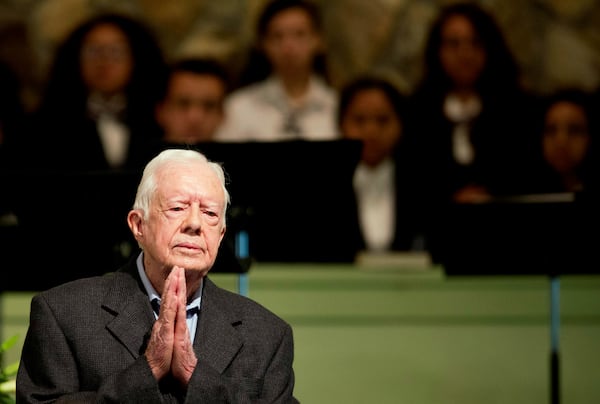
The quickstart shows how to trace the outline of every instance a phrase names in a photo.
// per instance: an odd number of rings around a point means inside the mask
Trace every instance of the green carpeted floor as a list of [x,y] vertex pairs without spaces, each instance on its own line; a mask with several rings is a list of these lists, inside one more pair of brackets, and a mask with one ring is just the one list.
[[[550,403],[550,295],[549,278],[528,276],[447,278],[438,268],[408,270],[404,268],[377,266],[255,264],[249,274],[249,295],[290,322],[294,328],[295,344],[296,397],[303,403],[319,404],[384,403],[533,404]],[[565,276],[560,279],[560,396],[562,404],[591,404],[600,402],[600,276]],[[5,293],[2,297],[2,337],[18,334],[24,338],[31,293]],[[213,280],[229,289],[236,290],[236,275],[212,274]],[[4,364],[18,359],[20,345],[5,354]]]

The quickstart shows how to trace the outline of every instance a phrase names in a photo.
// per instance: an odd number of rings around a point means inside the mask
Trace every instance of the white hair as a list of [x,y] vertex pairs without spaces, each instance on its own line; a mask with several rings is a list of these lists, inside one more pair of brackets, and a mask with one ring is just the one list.
[[[152,197],[156,191],[158,185],[156,175],[160,169],[170,164],[193,163],[203,163],[208,165],[217,176],[220,181],[225,198],[225,204],[223,208],[223,213],[225,213],[228,205],[230,204],[230,195],[226,187],[224,168],[219,163],[208,160],[205,155],[195,150],[185,149],[166,149],[153,158],[145,167],[138,187],[133,206],[133,209],[138,209],[143,211],[144,219],[148,219],[149,210]],[[225,214],[223,214],[223,224],[225,224]]]

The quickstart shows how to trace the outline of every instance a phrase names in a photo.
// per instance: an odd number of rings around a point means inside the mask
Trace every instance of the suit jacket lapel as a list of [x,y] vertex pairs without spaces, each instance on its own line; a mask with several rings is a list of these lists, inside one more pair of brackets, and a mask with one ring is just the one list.
[[241,319],[235,316],[233,312],[227,310],[228,305],[227,300],[223,298],[223,293],[214,283],[205,277],[205,282],[201,305],[200,316],[194,346],[197,356],[207,363],[221,374],[244,344],[234,326],[241,324]]
[[[113,336],[122,343],[135,359],[144,352],[153,325],[155,321],[149,301],[138,275],[134,259],[122,269],[112,274],[113,280],[110,288],[102,304],[103,308],[114,316],[106,326]],[[224,371],[243,345],[243,341],[235,328],[242,320],[230,310],[227,298],[222,290],[206,277],[205,282],[200,313],[194,346],[197,355],[220,373]]]
[[112,285],[103,302],[103,308],[114,315],[113,319],[107,323],[107,329],[124,345],[134,358],[138,357],[145,349],[154,320],[150,303],[138,277],[135,259],[121,270],[115,273]]

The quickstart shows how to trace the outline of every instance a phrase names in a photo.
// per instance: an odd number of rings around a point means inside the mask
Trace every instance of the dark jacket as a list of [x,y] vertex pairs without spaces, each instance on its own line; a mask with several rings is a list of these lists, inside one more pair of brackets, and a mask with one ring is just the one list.
[[198,363],[185,393],[168,381],[156,382],[143,354],[154,322],[151,306],[133,260],[118,271],[101,277],[87,278],[67,283],[36,295],[31,302],[30,325],[24,345],[17,380],[17,403],[60,402],[108,402],[131,403],[195,402],[226,403],[294,403],[293,342],[292,329],[288,324],[260,305],[242,296],[222,289],[205,277],[200,316],[194,344]]

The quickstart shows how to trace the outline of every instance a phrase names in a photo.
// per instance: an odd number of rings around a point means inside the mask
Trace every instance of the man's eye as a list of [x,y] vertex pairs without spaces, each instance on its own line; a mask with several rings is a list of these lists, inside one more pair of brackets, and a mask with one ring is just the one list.
[[185,209],[182,207],[173,207],[169,210],[177,212],[182,211]]

